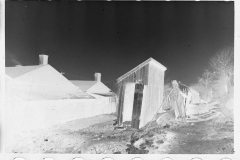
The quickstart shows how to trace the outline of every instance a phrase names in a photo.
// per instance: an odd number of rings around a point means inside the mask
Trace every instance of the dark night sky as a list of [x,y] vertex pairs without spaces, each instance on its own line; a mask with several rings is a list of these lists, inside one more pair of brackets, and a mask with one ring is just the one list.
[[151,57],[155,59],[168,68],[167,77],[172,80],[176,79],[188,85],[197,82],[197,79],[207,67],[209,59],[220,50],[234,44],[234,2],[18,2],[6,2],[6,66],[14,66],[19,63],[22,65],[38,65],[38,54],[45,54],[49,55],[49,64],[59,71],[63,71],[68,79],[93,80],[93,76],[96,71],[102,73],[102,80],[106,85],[111,86],[114,80],[144,61]]

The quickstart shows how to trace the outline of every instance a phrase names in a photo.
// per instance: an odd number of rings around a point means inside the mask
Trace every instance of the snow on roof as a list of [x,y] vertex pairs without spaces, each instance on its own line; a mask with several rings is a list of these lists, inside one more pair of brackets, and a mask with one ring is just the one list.
[[74,80],[70,80],[70,83],[71,81],[74,85],[79,87],[82,91],[86,91],[98,82],[96,81],[88,81]]
[[[24,81],[24,84],[14,84],[14,86],[12,86],[13,92],[13,94],[19,97],[24,100],[42,100],[69,99],[78,99],[95,98],[88,94],[83,92],[68,80],[66,78],[50,65],[38,65],[34,66],[29,66],[9,67],[5,67],[5,73],[7,78],[17,79],[18,77],[22,77],[28,73],[31,72],[38,70],[42,72],[37,72],[37,78],[35,78],[35,81],[31,83]],[[43,77],[50,74],[52,74],[52,76],[51,76]]]
[[45,65],[37,65],[33,66],[26,66],[10,67],[5,67],[5,74],[12,78],[15,78],[27,73],[31,72],[31,71],[35,70],[44,66],[47,66]]

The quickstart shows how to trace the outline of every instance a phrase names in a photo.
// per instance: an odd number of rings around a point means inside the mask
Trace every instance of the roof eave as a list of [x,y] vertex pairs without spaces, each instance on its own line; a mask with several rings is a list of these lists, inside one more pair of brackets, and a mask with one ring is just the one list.
[[[51,66],[48,64],[46,65],[35,65],[37,66],[41,66],[38,68],[36,68],[30,71],[17,76],[13,76],[13,77],[9,75],[8,74],[8,72],[7,74],[5,70],[5,73],[6,75],[12,78],[13,79],[19,78],[20,77],[26,74],[37,70],[45,66]],[[24,66],[19,66],[22,67],[26,67]],[[28,67],[30,66],[25,66]],[[9,67],[4,67],[7,68]]]
[[160,63],[154,59],[150,57],[150,58],[145,61],[134,68],[128,72],[126,73],[122,76],[117,79],[117,82],[121,82],[120,81],[128,76],[135,71],[141,68],[147,64],[151,62],[152,62],[159,66],[163,71],[167,70],[167,68]]

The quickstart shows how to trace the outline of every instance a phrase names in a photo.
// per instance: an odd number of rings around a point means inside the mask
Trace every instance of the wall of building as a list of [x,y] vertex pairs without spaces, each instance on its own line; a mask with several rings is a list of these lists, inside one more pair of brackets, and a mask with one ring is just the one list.
[[146,85],[148,84],[148,80],[149,64],[147,64],[139,68],[134,72],[133,72],[120,81],[119,81],[117,85],[118,85],[118,89],[117,93],[118,97],[118,103],[117,110],[118,120],[117,120],[119,124],[122,122],[123,118],[123,111],[124,103],[125,85],[128,83],[133,83],[140,82]]
[[9,123],[15,122],[20,130],[24,130],[44,128],[60,123],[63,123],[72,120],[77,119],[86,118],[102,114],[110,114],[116,111],[115,103],[110,103],[108,98],[103,100],[103,99],[99,100],[91,99],[67,100],[58,100],[36,101],[18,101],[13,102],[11,106],[6,107],[6,114],[7,119],[6,122]]
[[121,86],[122,86],[127,82],[140,82],[144,84],[145,85],[149,84],[148,83],[148,78],[149,64],[147,64],[143,66],[134,72],[130,74],[119,82],[118,81],[119,90]]
[[81,99],[59,100],[32,101],[13,101],[6,103],[6,110],[5,108],[6,114],[6,142],[9,141],[9,142],[14,141],[14,135],[20,134],[22,133],[29,132],[33,130],[48,128],[54,125],[77,119],[92,117],[98,115],[115,113],[116,109],[115,103],[110,102],[108,96],[107,98],[97,99]]
[[141,114],[140,119],[140,123],[139,128],[143,127],[144,126],[149,122],[151,121],[153,117],[157,112],[162,103],[163,99],[164,81],[164,72],[155,62],[151,62],[149,63],[148,84],[145,88],[143,92],[143,98]]
[[156,113],[158,109],[161,105],[163,100],[164,80],[164,76],[165,70],[154,61],[150,61],[149,63],[144,66],[143,66],[120,81],[118,82],[119,88],[118,92],[119,100],[117,112],[118,112],[118,122],[121,122],[123,115],[122,117],[120,113],[124,114],[123,110],[124,104],[124,96],[125,92],[124,88],[126,83],[133,82],[140,82],[144,84],[143,96],[142,105],[141,111],[139,128],[143,127],[144,126],[149,122],[150,122],[153,117]]

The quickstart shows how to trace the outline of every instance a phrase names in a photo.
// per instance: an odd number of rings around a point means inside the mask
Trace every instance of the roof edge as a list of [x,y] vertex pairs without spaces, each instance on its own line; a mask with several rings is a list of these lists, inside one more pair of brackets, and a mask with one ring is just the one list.
[[87,89],[87,91],[91,89],[92,87],[98,83],[99,82],[95,83]]
[[164,71],[168,69],[167,68],[157,61],[151,57],[150,58],[140,64],[134,68],[123,75],[117,79],[117,83],[118,82],[125,78],[133,72],[141,68],[147,64],[148,63],[153,62],[163,69]]
[[[100,83],[96,81],[79,80],[69,80],[73,85],[79,88],[83,91],[87,91],[88,90],[92,87],[97,83]],[[85,90],[84,90],[77,85],[78,82],[95,82],[95,83]]]
[[[5,74],[13,79],[18,78],[28,73],[32,72],[41,68],[45,66],[51,66],[48,64],[46,65],[32,65],[35,66],[39,66],[39,67],[32,70],[28,72],[22,74],[18,76],[14,77],[9,76],[6,72],[5,70]],[[23,67],[31,67],[29,66],[20,66]],[[11,68],[9,67],[4,67],[7,68]],[[12,68],[13,68],[13,67],[12,66]]]

